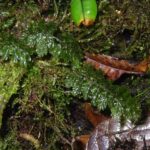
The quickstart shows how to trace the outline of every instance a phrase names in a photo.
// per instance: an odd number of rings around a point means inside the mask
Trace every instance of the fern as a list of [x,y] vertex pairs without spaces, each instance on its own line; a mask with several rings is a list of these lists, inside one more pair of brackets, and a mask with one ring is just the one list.
[[20,37],[17,38],[7,33],[1,32],[0,41],[0,55],[4,61],[10,59],[14,61],[15,62],[19,62],[22,64],[26,65],[32,60],[32,56],[36,56],[41,57],[48,56],[52,55],[53,57],[54,58],[60,61],[65,63],[72,64],[76,67],[78,67],[80,63],[80,61],[82,57],[82,52],[78,44],[75,40],[71,34],[66,33],[62,33],[58,30],[57,26],[53,23],[51,23],[47,24],[43,22],[39,22],[32,25],[25,31],[21,33]]
[[55,43],[55,39],[56,39],[53,35],[56,29],[56,27],[52,24],[46,26],[45,23],[41,22],[39,24],[35,24],[31,25],[31,26],[27,31],[23,33],[21,38],[27,45],[28,46],[35,49],[36,52],[39,57],[42,57],[48,54],[48,49],[51,48],[49,49],[59,48],[60,46],[56,44]]
[[81,50],[79,46],[73,37],[73,36],[67,33],[61,33],[56,25],[57,24],[51,23],[48,24],[41,22],[40,23],[34,24],[30,27],[28,31],[23,34],[21,39],[25,41],[24,43],[27,43],[27,47],[28,46],[31,48],[35,49],[36,52],[39,57],[42,57],[46,55],[51,54],[54,58],[62,61],[66,63],[73,63],[74,65],[78,65],[81,58],[82,58],[82,54]]
[[3,60],[8,60],[10,59],[14,61],[15,62],[19,62],[24,65],[27,65],[28,62],[31,61],[30,52],[29,53],[29,48],[28,48],[20,42],[15,38],[12,36],[6,33],[2,32],[1,31],[0,42],[0,56],[1,56]]
[[77,96],[86,100],[90,100],[94,107],[95,106],[100,110],[104,110],[107,106],[109,107],[111,111],[113,116],[121,116],[127,119],[130,119],[137,120],[140,114],[140,104],[138,100],[131,96],[130,92],[125,88],[117,85],[114,85],[110,82],[104,79],[104,78],[101,74],[101,73],[94,70],[91,67],[87,66],[83,66],[83,67],[79,69],[75,69],[72,73],[67,76],[65,81],[66,85],[67,88],[70,89],[70,93],[74,96]]

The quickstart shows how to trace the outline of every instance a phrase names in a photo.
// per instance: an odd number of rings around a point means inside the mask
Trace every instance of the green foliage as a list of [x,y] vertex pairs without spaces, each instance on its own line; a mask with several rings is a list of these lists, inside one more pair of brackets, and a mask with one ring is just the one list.
[[42,22],[40,22],[36,24],[33,24],[29,30],[23,34],[22,38],[29,47],[35,49],[38,56],[41,57],[42,57],[48,54],[52,54],[52,56],[56,59],[63,61],[66,63],[72,63],[75,65],[79,65],[79,62],[82,56],[82,54],[81,50],[79,46],[75,41],[75,40],[71,34],[65,33],[61,33],[58,28],[56,24],[52,23],[47,24]]
[[90,1],[86,0],[82,1],[83,0],[71,0],[71,15],[73,20],[75,24],[79,26],[82,23],[86,26],[90,25],[84,22],[88,21],[93,22],[94,22],[96,18],[97,14],[97,5],[96,0],[88,0]]
[[60,50],[61,48],[59,42],[58,44],[56,43],[58,39],[54,36],[53,35],[57,28],[58,27],[54,25],[56,24],[51,23],[53,24],[46,25],[46,23],[42,22],[38,24],[33,24],[23,35],[22,37],[26,44],[30,47],[35,48],[36,52],[39,57],[42,57],[48,54],[49,53],[49,49],[53,50],[58,49]]
[[19,62],[22,64],[27,65],[29,61],[30,62],[33,55],[37,55],[39,57],[43,57],[49,55],[47,54],[51,54],[55,59],[60,60],[65,63],[70,64],[70,63],[77,67],[79,66],[81,58],[82,58],[82,54],[81,50],[79,46],[71,34],[65,33],[58,33],[60,32],[57,27],[56,24],[52,23],[47,24],[43,22],[39,22],[39,23],[32,24],[27,30],[23,32],[19,38],[19,39],[7,33],[1,32],[0,41],[0,48],[1,46],[0,52],[0,56],[1,56],[3,60],[7,60],[11,59],[15,62]]
[[29,54],[29,49],[27,49],[25,45],[22,44],[24,43],[19,42],[17,39],[10,35],[6,33],[2,32],[1,31],[0,42],[0,55],[3,60],[10,60],[10,59],[14,61],[12,62],[19,62],[24,65],[27,65],[28,62],[31,61],[30,52]]
[[66,81],[66,87],[70,89],[71,94],[74,96],[79,96],[84,99],[87,100],[91,99],[89,100],[92,102],[93,106],[95,106],[100,110],[104,110],[107,106],[109,107],[111,111],[113,116],[121,116],[127,119],[130,119],[137,120],[140,114],[140,105],[139,100],[132,97],[131,96],[130,92],[125,88],[117,85],[114,85],[108,81],[104,79],[104,78],[100,72],[94,71],[91,67],[87,66],[84,66],[78,70],[73,70],[73,72],[67,76]]
[[19,87],[19,83],[24,71],[24,69],[16,65],[11,62],[9,63],[1,63],[0,68],[0,128],[2,124],[2,120],[3,112],[12,95],[16,93]]

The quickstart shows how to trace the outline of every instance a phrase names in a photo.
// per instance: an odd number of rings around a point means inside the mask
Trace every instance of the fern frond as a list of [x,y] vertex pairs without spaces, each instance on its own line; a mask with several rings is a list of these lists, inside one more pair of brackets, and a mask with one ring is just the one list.
[[72,63],[75,65],[77,65],[82,57],[82,53],[80,48],[79,46],[73,37],[73,36],[67,33],[61,33],[56,25],[57,24],[51,23],[48,24],[41,22],[34,25],[32,25],[27,32],[22,35],[22,38],[29,47],[35,49],[36,52],[39,57],[42,57],[46,55],[50,54],[56,59],[58,59],[67,63]]
[[85,100],[90,100],[93,105],[94,106],[95,106],[100,110],[104,110],[107,106],[109,107],[111,111],[113,116],[122,116],[127,119],[130,119],[137,120],[140,114],[140,104],[138,100],[131,96],[130,92],[125,88],[121,86],[117,85],[115,85],[112,83],[106,80],[100,72],[94,70],[90,67],[85,65],[86,66],[84,66],[78,70],[79,69],[76,69],[70,74],[66,77],[66,82],[65,80],[66,86],[70,92],[73,96],[77,96],[84,99]]
[[3,60],[10,60],[10,59],[14,61],[15,62],[19,62],[24,65],[27,65],[28,62],[31,61],[30,52],[29,53],[29,48],[28,48],[12,36],[6,33],[1,33],[0,40],[0,55]]

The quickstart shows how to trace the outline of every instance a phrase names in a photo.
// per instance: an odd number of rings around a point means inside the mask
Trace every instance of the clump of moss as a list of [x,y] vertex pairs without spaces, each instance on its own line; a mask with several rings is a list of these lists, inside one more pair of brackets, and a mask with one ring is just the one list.
[[6,150],[10,149],[11,150],[22,150],[21,146],[18,140],[17,141],[17,136],[14,130],[8,134],[4,139],[2,138],[0,138],[0,149],[2,150]]
[[0,128],[2,124],[3,112],[6,106],[10,99],[13,95],[14,94],[16,94],[18,89],[19,89],[19,86],[20,80],[24,73],[24,68],[21,67],[16,64],[15,64],[11,62],[7,63],[1,63],[0,68]]
[[[63,81],[64,77],[69,70],[62,67],[58,67],[55,63],[51,62],[38,61],[34,66],[34,67],[30,69],[22,85],[21,95],[13,102],[20,105],[17,114],[18,118],[13,120],[15,128],[17,128],[19,133],[25,132],[26,133],[30,132],[31,136],[33,134],[36,139],[40,133],[40,136],[39,140],[41,144],[41,147],[49,147],[49,149],[59,149],[61,145],[71,143],[66,140],[68,136],[72,136],[73,127],[69,126],[71,122],[65,118],[69,118],[70,114],[69,109],[69,105],[72,99],[71,97],[65,94],[63,85]],[[17,124],[14,122],[21,122],[18,120],[22,120],[22,123]],[[33,129],[30,131],[31,127]],[[58,145],[55,143],[59,143]]]

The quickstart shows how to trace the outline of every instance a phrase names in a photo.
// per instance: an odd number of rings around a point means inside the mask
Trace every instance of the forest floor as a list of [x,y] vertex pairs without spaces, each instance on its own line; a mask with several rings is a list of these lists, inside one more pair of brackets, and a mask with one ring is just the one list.
[[[129,120],[136,126],[149,116],[150,103],[150,38],[150,0],[144,0],[139,1],[135,0],[97,0],[97,5],[98,11],[96,19],[93,25],[88,27],[83,25],[79,26],[75,25],[71,17],[70,4],[70,0],[62,1],[64,0],[0,0],[0,99],[0,150],[82,150],[85,145],[77,141],[77,137],[91,134],[99,123],[105,120],[98,121],[101,114],[105,115],[109,118],[119,118],[119,123],[122,124]],[[87,103],[92,105],[88,110],[84,107]],[[96,123],[93,124],[93,120],[97,114]],[[92,111],[94,110],[94,115],[90,116]],[[144,140],[150,140],[150,136]],[[127,149],[125,145],[121,149]]]

